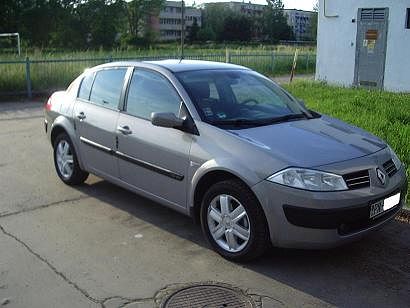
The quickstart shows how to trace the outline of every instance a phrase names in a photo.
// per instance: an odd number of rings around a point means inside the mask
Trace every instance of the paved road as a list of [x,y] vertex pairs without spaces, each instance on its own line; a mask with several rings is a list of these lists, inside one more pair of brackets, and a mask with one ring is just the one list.
[[213,252],[203,240],[199,227],[193,224],[190,219],[95,177],[90,177],[84,186],[73,189],[62,184],[54,173],[50,146],[44,137],[41,104],[12,104],[2,103],[0,110],[0,307],[13,307],[153,307],[168,290],[176,285],[195,282],[215,282],[226,283],[242,289],[263,303],[264,307],[294,306],[407,307],[410,302],[410,225],[395,221],[382,230],[375,233],[363,241],[340,248],[326,251],[308,251],[272,249],[260,260],[247,264],[234,264],[223,259]]

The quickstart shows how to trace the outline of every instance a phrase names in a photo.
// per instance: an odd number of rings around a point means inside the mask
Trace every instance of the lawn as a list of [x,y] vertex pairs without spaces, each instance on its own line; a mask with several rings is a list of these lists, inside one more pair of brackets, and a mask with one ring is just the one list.
[[[316,82],[296,82],[285,87],[295,96],[304,100],[309,108],[317,111],[343,120],[371,132],[386,141],[394,150],[407,167],[407,175],[410,179],[410,94],[403,94],[361,89],[355,89],[330,86]],[[410,204],[410,199],[408,194],[407,203]]]

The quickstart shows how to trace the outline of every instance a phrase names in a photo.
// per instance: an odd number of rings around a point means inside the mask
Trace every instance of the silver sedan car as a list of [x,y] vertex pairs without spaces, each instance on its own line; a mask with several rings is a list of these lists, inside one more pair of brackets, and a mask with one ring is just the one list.
[[214,249],[224,257],[236,261],[248,260],[260,256],[269,245],[307,249],[333,247],[360,238],[391,220],[404,204],[407,187],[405,168],[391,148],[380,139],[358,128],[310,110],[271,80],[247,68],[228,64],[199,61],[166,60],[151,62],[120,62],[107,64],[88,69],[71,84],[67,90],[54,93],[46,104],[45,129],[53,147],[56,172],[63,182],[69,185],[82,184],[91,173],[192,217],[201,224],[205,236]]

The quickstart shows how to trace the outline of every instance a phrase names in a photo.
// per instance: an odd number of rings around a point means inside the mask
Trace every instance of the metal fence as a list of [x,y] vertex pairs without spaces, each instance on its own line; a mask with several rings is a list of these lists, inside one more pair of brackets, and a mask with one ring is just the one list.
[[[97,58],[61,59],[31,60],[29,57],[24,60],[0,61],[0,96],[15,95],[15,94],[26,95],[31,98],[33,94],[45,93],[49,93],[56,90],[66,88],[70,82],[87,68],[100,64],[116,61],[137,61],[158,60],[174,58],[178,58],[178,55],[165,55],[126,57],[114,57],[112,56]],[[203,60],[232,63],[245,66],[267,75],[272,76],[290,74],[293,62],[294,55],[274,52],[266,53],[227,53],[209,54],[189,54],[184,56],[184,59]],[[314,73],[316,61],[316,55],[312,53],[300,54],[299,53],[296,72],[301,74]]]

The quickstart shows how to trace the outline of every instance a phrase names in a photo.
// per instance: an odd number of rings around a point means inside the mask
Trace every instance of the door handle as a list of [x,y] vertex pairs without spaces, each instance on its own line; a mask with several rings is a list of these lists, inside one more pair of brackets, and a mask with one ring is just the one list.
[[118,125],[117,130],[120,132],[125,135],[129,135],[133,133],[132,132],[128,126],[119,126]]
[[86,114],[85,116],[84,112],[80,112],[77,116],[78,119],[83,120],[86,118]]

